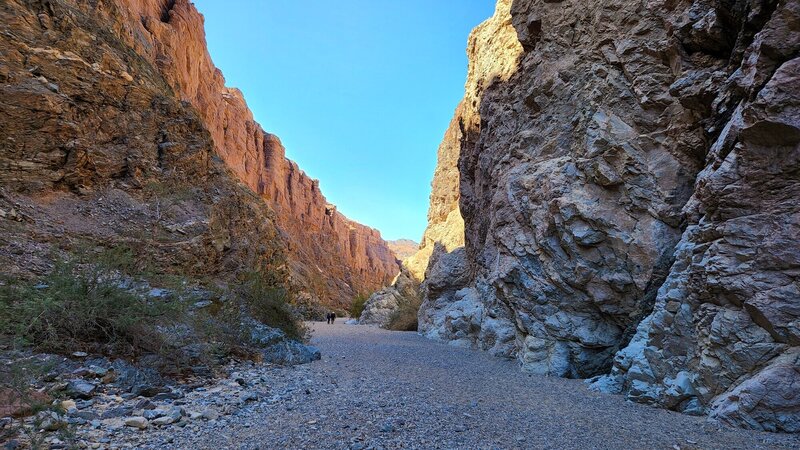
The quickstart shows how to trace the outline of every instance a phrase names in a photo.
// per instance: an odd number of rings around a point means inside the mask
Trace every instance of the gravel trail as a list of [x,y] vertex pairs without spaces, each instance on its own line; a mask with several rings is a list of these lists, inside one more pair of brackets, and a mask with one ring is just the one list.
[[[314,324],[313,343],[322,350],[323,360],[297,368],[254,368],[273,396],[246,405],[221,421],[209,422],[169,431],[169,441],[161,441],[160,447],[269,449],[276,448],[329,448],[340,449],[389,448],[427,448],[668,449],[718,449],[800,448],[798,437],[718,427],[702,419],[624,401],[622,397],[590,392],[582,381],[533,376],[520,371],[514,362],[497,359],[484,353],[433,342],[412,333],[389,332],[368,326]],[[165,434],[147,433],[153,439],[162,439]]]

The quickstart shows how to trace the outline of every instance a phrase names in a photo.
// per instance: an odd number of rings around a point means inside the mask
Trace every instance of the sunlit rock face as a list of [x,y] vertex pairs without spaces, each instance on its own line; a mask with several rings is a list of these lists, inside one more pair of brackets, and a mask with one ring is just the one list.
[[415,254],[419,249],[419,243],[408,239],[399,239],[395,240],[387,241],[387,245],[400,261],[402,261]]
[[293,273],[300,286],[329,303],[345,305],[358,293],[370,291],[390,283],[399,271],[398,262],[377,231],[349,220],[328,203],[320,191],[318,182],[307,176],[296,164],[285,157],[285,150],[276,136],[264,132],[255,121],[239,90],[226,87],[223,75],[213,64],[207,50],[202,16],[189,0],[107,0],[98,2],[95,10],[124,42],[159,70],[177,96],[192,105],[210,133],[216,152],[241,181],[264,199],[275,212],[278,225],[290,246],[289,251]]
[[357,322],[362,325],[375,325],[385,328],[389,328],[393,318],[403,306],[404,302],[413,302],[418,295],[419,283],[414,280],[409,274],[407,270],[403,269],[393,281],[392,285],[377,291],[368,298],[364,306],[364,309]]
[[[285,245],[271,209],[231,173],[216,155],[212,138],[194,107],[178,98],[155,64],[130,48],[131,26],[117,3],[92,2],[8,0],[0,3],[0,193],[0,262],[3,277],[28,278],[48,273],[61,251],[128,250],[136,257],[137,268],[194,279],[202,277],[224,282],[235,281],[243,273],[266,265],[278,285],[286,281]],[[156,17],[161,9],[150,4]],[[142,26],[137,15],[135,26]]]
[[[798,161],[800,136],[798,57],[800,24],[797,1],[582,1],[499,0],[495,16],[474,30],[469,42],[470,67],[465,96],[442,146],[432,197],[429,232],[453,212],[464,218],[463,248],[426,233],[421,260],[427,271],[422,288],[425,300],[419,314],[421,332],[427,336],[517,359],[524,370],[546,375],[585,378],[611,373],[595,381],[595,386],[683,412],[702,414],[736,425],[769,430],[799,431],[800,397],[797,390],[772,388],[799,383],[798,341],[800,242],[796,239],[800,218]],[[458,236],[458,226],[441,235]]]

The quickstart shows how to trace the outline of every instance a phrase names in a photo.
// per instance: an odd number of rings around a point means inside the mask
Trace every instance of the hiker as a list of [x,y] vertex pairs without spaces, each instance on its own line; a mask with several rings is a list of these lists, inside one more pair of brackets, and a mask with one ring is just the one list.
[[332,314],[330,313],[326,313],[326,319],[328,324],[331,324],[331,318]]
[[333,324],[335,322],[336,316],[335,312],[331,312],[331,322],[329,323]]

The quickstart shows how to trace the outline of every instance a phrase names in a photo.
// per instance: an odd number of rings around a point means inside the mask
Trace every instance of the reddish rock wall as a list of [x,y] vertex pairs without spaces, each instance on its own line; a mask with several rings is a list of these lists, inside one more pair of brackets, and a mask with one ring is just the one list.
[[221,71],[214,66],[206,46],[203,17],[189,0],[117,0],[113,2],[100,2],[97,7],[113,14],[120,14],[123,20],[110,21],[120,27],[116,31],[127,39],[136,52],[154,62],[177,94],[196,108],[210,132],[218,153],[238,177],[249,187],[262,196],[276,212],[278,225],[288,238],[295,276],[307,289],[329,303],[347,303],[355,293],[371,291],[389,283],[399,270],[398,262],[378,231],[349,220],[328,203],[319,189],[318,181],[310,178],[292,161],[285,157],[285,150],[276,136],[265,132],[255,120],[239,90],[227,88]]

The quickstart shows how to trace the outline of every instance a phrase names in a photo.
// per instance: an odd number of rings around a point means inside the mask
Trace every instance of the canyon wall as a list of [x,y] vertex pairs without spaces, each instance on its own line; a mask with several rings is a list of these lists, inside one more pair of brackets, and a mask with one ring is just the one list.
[[[470,68],[464,98],[442,146],[452,149],[440,157],[431,200],[430,225],[420,258],[426,270],[418,327],[427,336],[517,359],[524,370],[547,375],[578,378],[596,377],[594,387],[687,413],[705,414],[734,425],[774,431],[800,431],[800,366],[798,362],[800,243],[796,239],[800,218],[798,157],[800,153],[799,5],[797,1],[623,0],[589,3],[572,0],[499,0],[495,15],[473,31],[469,41]],[[464,245],[436,245],[440,235],[458,236],[458,226],[436,236],[443,217],[461,210]]]
[[[263,199],[275,213],[274,218],[283,241],[287,243],[290,268],[295,283],[327,304],[346,305],[358,293],[369,292],[389,283],[399,271],[398,261],[377,231],[349,220],[326,201],[317,181],[310,178],[293,162],[285,157],[285,151],[277,137],[263,131],[248,108],[240,91],[226,87],[223,75],[213,64],[206,48],[203,18],[189,0],[107,0],[101,1],[63,0],[40,3],[23,1],[13,3],[39,12],[36,21],[50,41],[39,50],[39,55],[56,51],[73,51],[71,47],[105,39],[114,42],[116,54],[97,55],[81,60],[99,73],[109,73],[124,79],[123,86],[107,95],[119,95],[119,102],[125,101],[131,86],[142,85],[140,70],[145,64],[156,71],[166,95],[173,95],[196,112],[210,136],[214,149],[236,178]],[[80,39],[75,36],[75,26],[66,31],[58,27],[75,21],[77,16],[88,14],[96,16],[97,36],[84,31]],[[126,154],[125,143],[135,138],[135,129],[118,138],[114,148],[103,148],[104,157],[113,158]],[[162,153],[180,151],[168,135],[163,133],[157,139],[159,159]],[[13,168],[27,164],[25,157],[7,159]],[[69,38],[79,41],[55,48]],[[18,42],[10,42],[8,51],[13,51]],[[100,133],[118,135],[111,130],[103,129]],[[39,180],[43,188],[47,180]]]
[[278,285],[284,285],[286,272],[285,244],[276,225],[274,212],[215,156],[213,141],[197,111],[176,96],[158,69],[109,29],[112,24],[119,25],[111,11],[95,10],[87,3],[16,0],[0,3],[0,260],[3,284],[13,279],[38,277],[48,273],[55,258],[104,249],[120,258],[129,253],[136,261],[113,261],[133,265],[142,275],[154,273],[190,280],[209,279],[223,283],[237,281],[240,275],[266,265]]
[[[384,242],[378,231],[349,220],[328,203],[320,191],[318,181],[310,178],[292,161],[285,157],[285,150],[276,136],[265,132],[255,120],[239,90],[227,88],[221,71],[214,66],[206,47],[203,18],[189,0],[128,0],[105,4],[109,14],[118,14],[115,31],[140,54],[144,56],[158,68],[179,97],[195,107],[210,133],[217,152],[240,180],[263,198],[275,212],[278,225],[288,242],[293,274],[303,288],[329,304],[346,305],[356,294],[370,291],[388,284],[399,271],[397,259]],[[96,8],[104,8],[104,2],[99,2]]]

